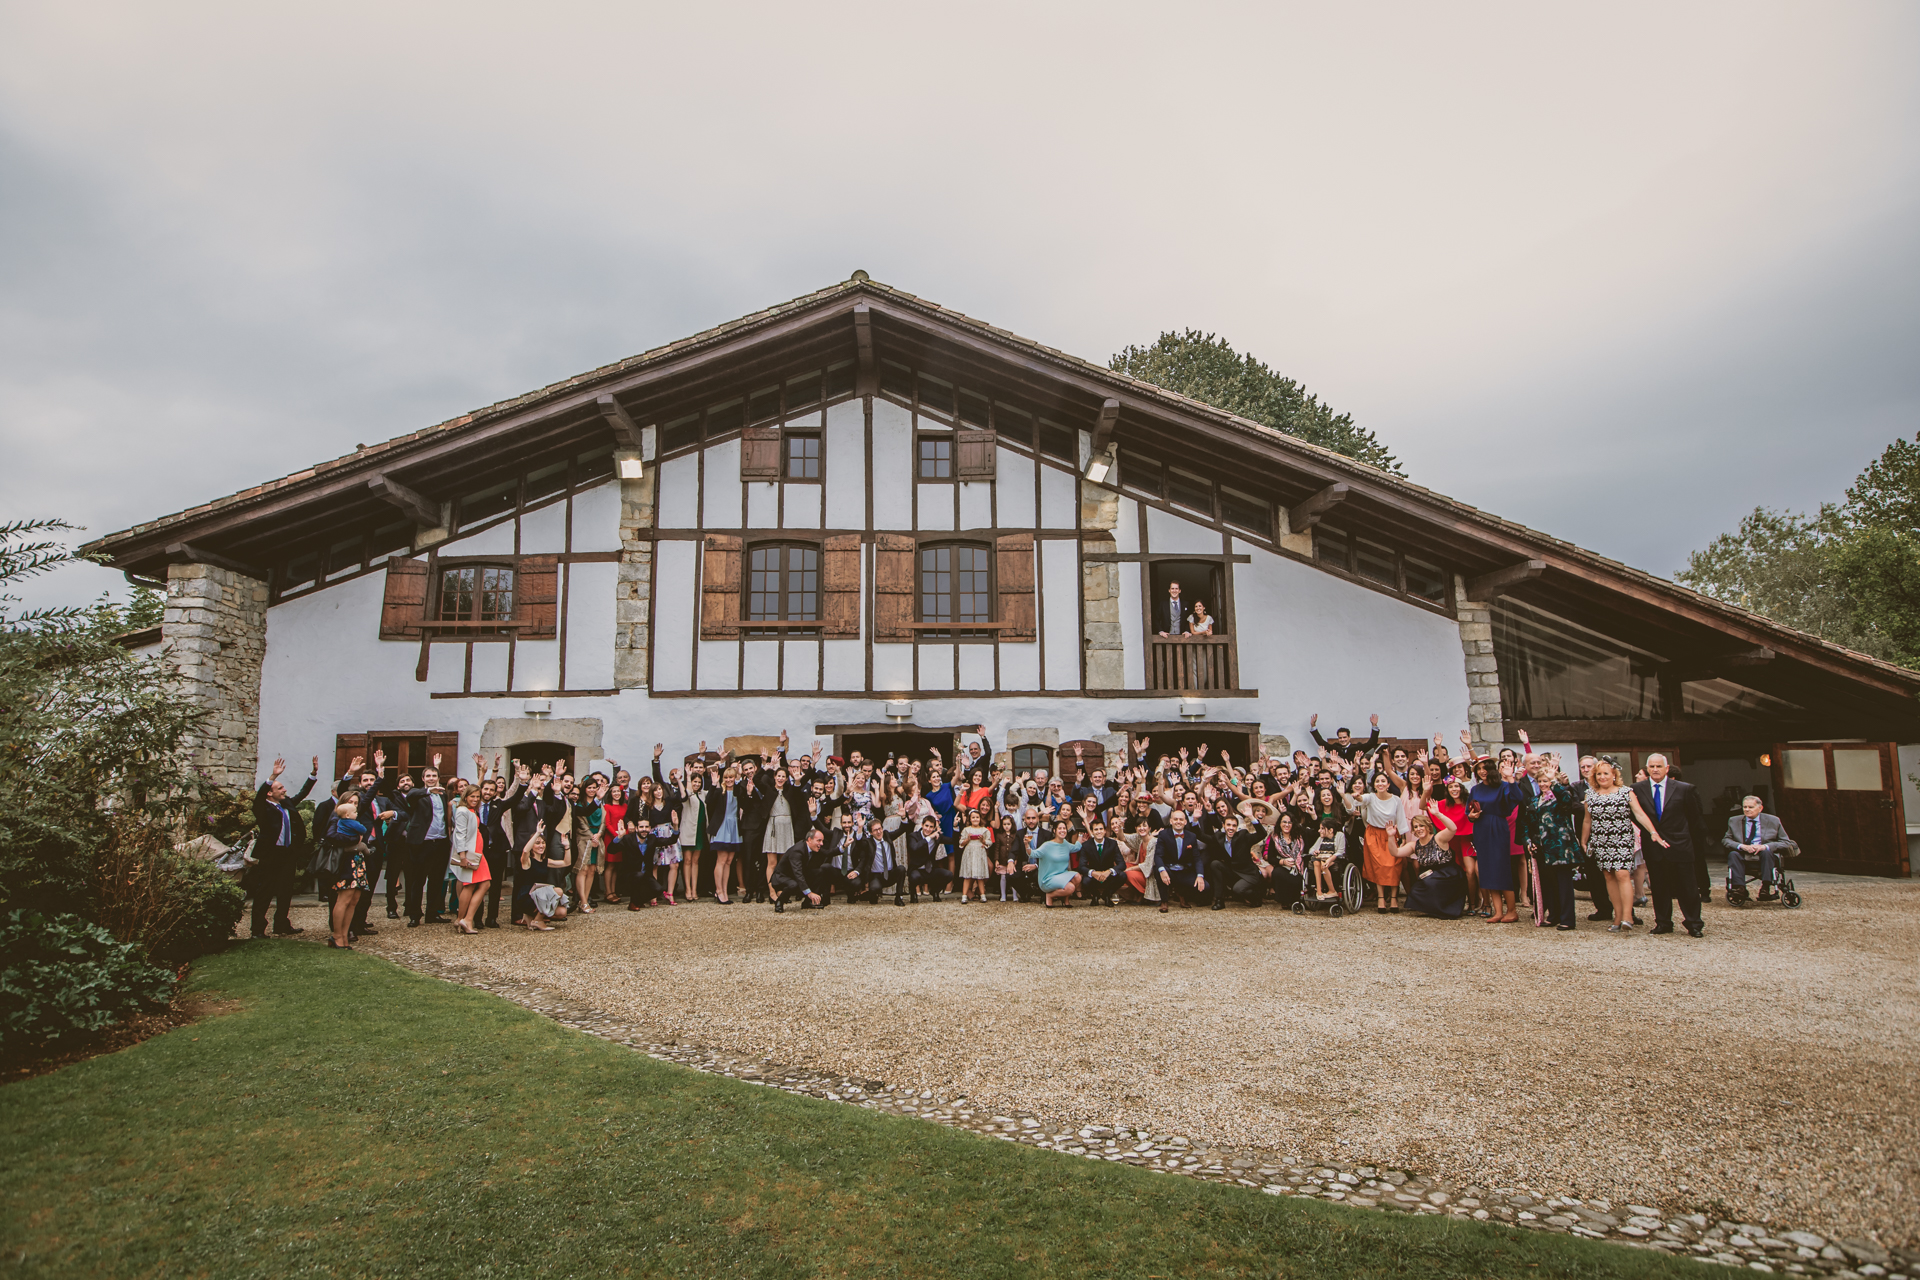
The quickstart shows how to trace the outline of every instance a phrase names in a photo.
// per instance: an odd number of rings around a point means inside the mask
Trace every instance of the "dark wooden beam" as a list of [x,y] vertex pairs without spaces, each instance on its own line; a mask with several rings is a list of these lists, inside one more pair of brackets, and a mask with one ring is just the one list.
[[1097,456],[1105,452],[1112,438],[1117,421],[1120,405],[1117,399],[1109,398],[1104,401],[1092,432],[1092,454]]
[[1337,482],[1321,489],[1310,497],[1289,509],[1288,516],[1290,533],[1298,533],[1312,527],[1334,506],[1344,501],[1350,496],[1352,488],[1349,483]]
[[1765,665],[1771,662],[1778,656],[1773,649],[1763,646],[1717,656],[1715,660],[1717,665],[1732,667],[1750,668]]
[[1476,577],[1466,582],[1466,599],[1470,601],[1487,601],[1509,588],[1541,576],[1547,569],[1547,561],[1540,559],[1530,559]]
[[878,389],[877,364],[873,339],[870,309],[864,300],[855,303],[852,309],[858,353],[858,380],[855,393],[863,395],[873,394]]
[[187,542],[177,542],[167,545],[166,554],[170,561],[203,564],[221,568],[263,581],[267,579],[267,571],[259,567],[223,556]]
[[383,501],[401,510],[410,516],[419,527],[430,529],[441,525],[441,505],[383,473],[368,478],[367,489]]
[[622,447],[638,451],[643,450],[643,436],[640,428],[610,393],[596,397],[596,406],[600,414],[614,433],[616,440]]
[[[1503,722],[1503,737],[1515,742],[1524,730],[1532,741],[1544,742],[1573,742],[1583,748],[1601,746],[1638,746],[1656,748],[1682,745],[1742,744],[1760,751],[1771,750],[1775,742],[1807,732],[1830,733],[1837,728],[1832,721],[1816,731],[1806,724],[1790,722],[1720,722],[1693,720],[1671,721],[1557,720],[1511,721]],[[1837,727],[1852,730],[1860,726],[1849,723]]]

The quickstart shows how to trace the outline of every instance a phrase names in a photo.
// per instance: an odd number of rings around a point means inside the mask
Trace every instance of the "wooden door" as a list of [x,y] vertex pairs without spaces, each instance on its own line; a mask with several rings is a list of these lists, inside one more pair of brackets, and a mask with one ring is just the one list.
[[1899,783],[1897,746],[1890,743],[1833,742],[1799,743],[1777,744],[1773,754],[1773,771],[1779,816],[1789,837],[1801,845],[1801,864],[1808,869],[1889,876],[1910,875]]
[[1083,761],[1089,780],[1095,770],[1104,768],[1104,747],[1100,742],[1089,740],[1079,740],[1061,743],[1056,751],[1056,761],[1055,774],[1072,786],[1076,778],[1076,750],[1081,753],[1078,759]]

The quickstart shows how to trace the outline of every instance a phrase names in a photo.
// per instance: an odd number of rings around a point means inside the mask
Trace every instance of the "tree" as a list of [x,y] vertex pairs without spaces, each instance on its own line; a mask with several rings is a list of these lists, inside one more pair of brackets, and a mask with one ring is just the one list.
[[1690,554],[1688,567],[1675,576],[1686,586],[1828,640],[1903,665],[1920,668],[1920,438],[1896,440],[1849,486],[1844,503],[1823,505],[1816,517],[1756,507],[1734,532],[1717,537],[1706,549]]
[[1109,361],[1112,369],[1286,433],[1398,475],[1404,474],[1397,460],[1370,430],[1355,425],[1350,414],[1337,414],[1291,379],[1279,374],[1251,355],[1240,355],[1222,338],[1190,329],[1181,333],[1165,332],[1150,346],[1129,346]]

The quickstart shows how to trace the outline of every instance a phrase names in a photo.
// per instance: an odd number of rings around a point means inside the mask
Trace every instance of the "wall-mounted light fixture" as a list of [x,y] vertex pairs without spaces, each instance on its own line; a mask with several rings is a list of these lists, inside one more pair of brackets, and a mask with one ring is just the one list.
[[913,704],[909,701],[895,700],[885,703],[885,713],[888,718],[897,722],[903,722],[911,719],[913,712]]
[[541,698],[530,698],[523,701],[523,713],[530,717],[538,717],[550,714],[552,707],[551,699]]
[[1202,701],[1187,700],[1183,702],[1180,708],[1180,714],[1183,719],[1192,720],[1203,719],[1206,715],[1206,704]]

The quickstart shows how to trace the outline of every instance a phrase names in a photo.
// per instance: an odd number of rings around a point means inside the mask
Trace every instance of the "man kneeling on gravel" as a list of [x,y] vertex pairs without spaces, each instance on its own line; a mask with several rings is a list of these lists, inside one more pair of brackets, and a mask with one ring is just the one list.
[[810,888],[807,879],[808,869],[815,863],[825,840],[824,832],[819,827],[811,827],[802,840],[790,847],[780,858],[769,883],[775,892],[774,911],[782,914],[789,899],[800,900],[801,909],[825,907],[822,896]]

